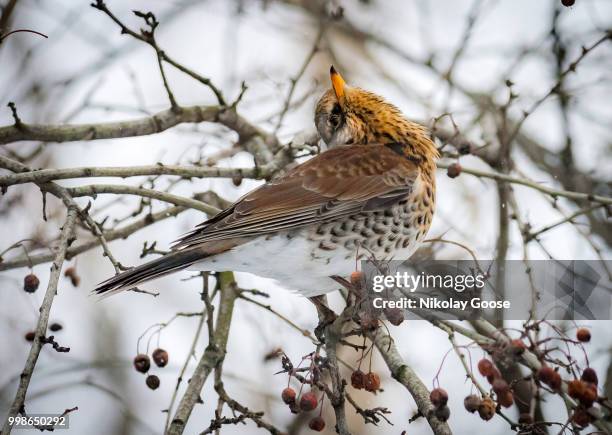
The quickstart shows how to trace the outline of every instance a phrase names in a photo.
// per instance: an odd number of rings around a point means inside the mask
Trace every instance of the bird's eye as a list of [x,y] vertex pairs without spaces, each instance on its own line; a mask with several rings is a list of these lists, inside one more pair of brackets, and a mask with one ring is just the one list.
[[330,115],[330,117],[328,119],[329,124],[334,128],[336,128],[340,125],[341,119],[339,115]]
[[334,128],[336,128],[340,125],[341,121],[342,111],[339,104],[337,102],[333,107],[329,117],[328,120],[329,124]]

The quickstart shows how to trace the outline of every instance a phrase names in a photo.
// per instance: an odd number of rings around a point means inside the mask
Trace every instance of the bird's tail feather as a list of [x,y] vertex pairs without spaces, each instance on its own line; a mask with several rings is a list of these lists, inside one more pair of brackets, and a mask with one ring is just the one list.
[[114,276],[99,284],[94,291],[98,295],[108,296],[134,287],[147,281],[161,277],[188,267],[209,255],[200,249],[187,249],[185,250],[172,252],[154,260],[128,270]]

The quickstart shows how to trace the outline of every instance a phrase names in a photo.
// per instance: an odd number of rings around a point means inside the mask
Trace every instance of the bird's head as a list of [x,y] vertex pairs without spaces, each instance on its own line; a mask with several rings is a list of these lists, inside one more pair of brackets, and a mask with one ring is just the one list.
[[420,158],[425,157],[432,159],[438,158],[438,153],[434,143],[430,139],[426,128],[405,118],[399,109],[376,94],[347,85],[342,77],[332,65],[330,72],[332,87],[322,95],[316,106],[315,113],[315,121],[317,129],[325,143],[331,147],[342,145],[376,143],[380,144],[395,143],[406,145],[409,152]]

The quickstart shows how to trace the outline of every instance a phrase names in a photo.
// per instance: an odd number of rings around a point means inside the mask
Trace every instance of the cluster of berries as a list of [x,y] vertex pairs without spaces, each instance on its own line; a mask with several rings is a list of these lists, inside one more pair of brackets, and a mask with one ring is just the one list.
[[[38,288],[40,284],[39,278],[32,272],[24,277],[24,281],[23,286],[24,291],[28,293],[34,293]],[[74,266],[65,269],[64,276],[69,279],[74,287],[78,287],[81,279],[79,275],[78,275]]]
[[[512,406],[514,402],[514,396],[508,383],[503,378],[500,372],[491,361],[485,358],[480,360],[478,363],[478,369],[481,375],[487,378],[487,380],[490,384],[496,396],[497,402],[503,407],[508,408]],[[482,413],[480,418],[487,420],[493,417],[488,412],[484,412],[484,417]]]
[[[293,376],[302,384],[298,393],[288,385],[281,393],[281,399],[289,408],[292,413],[297,414],[301,412],[310,412],[316,409],[320,402],[319,415],[310,419],[309,424],[309,428],[318,432],[322,431],[325,427],[325,421],[322,415],[324,394],[318,399],[314,388],[302,394],[302,390],[305,384],[314,386],[320,383],[320,368],[325,364],[324,359],[320,357],[317,353],[314,352],[302,358],[302,362],[309,361],[311,365],[307,368],[294,367],[287,355],[283,354],[281,359],[283,368],[283,372],[288,373],[290,382]],[[307,372],[306,377],[299,376],[298,372]]]
[[[308,412],[315,410],[317,407],[319,402],[315,393],[311,391],[304,393],[298,400],[296,391],[292,387],[287,387],[282,391],[281,396],[284,403],[287,404],[293,413]],[[325,427],[325,421],[320,414],[320,415],[313,417],[309,422],[309,428],[318,432],[322,431]]]
[[[151,366],[151,360],[147,354],[138,354],[133,361],[134,368],[139,372],[144,374],[148,373]],[[163,368],[168,364],[169,356],[167,351],[157,347],[152,354],[152,358],[156,366]],[[146,385],[152,390],[156,390],[160,385],[160,381],[159,377],[153,374],[149,374],[146,379]]]
[[434,414],[438,420],[445,422],[449,419],[450,415],[450,409],[447,404],[448,402],[448,393],[443,389],[438,387],[433,389],[430,394],[430,400],[434,408]]
[[359,369],[356,369],[351,375],[351,384],[353,388],[360,389],[364,389],[369,392],[376,393],[380,388],[381,381],[379,375],[373,372],[365,373]]
[[482,398],[474,394],[471,394],[464,399],[464,406],[467,411],[471,413],[478,412],[480,418],[486,421],[490,420],[494,415],[498,406],[488,394]]
[[594,369],[587,367],[583,372],[580,379],[575,379],[568,382],[568,392],[569,396],[578,401],[579,406],[574,411],[572,417],[572,421],[577,425],[581,427],[585,427],[592,422],[592,417],[589,410],[599,398],[597,389],[598,377]]

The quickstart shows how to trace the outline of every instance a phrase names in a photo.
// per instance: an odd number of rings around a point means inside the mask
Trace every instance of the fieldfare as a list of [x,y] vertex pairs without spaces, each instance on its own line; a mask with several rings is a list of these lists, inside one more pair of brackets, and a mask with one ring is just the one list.
[[355,270],[356,260],[373,257],[381,261],[409,258],[424,239],[432,221],[435,197],[435,162],[439,154],[425,127],[405,118],[398,108],[373,93],[347,85],[338,72],[331,67],[331,88],[325,92],[316,105],[315,121],[318,132],[330,149],[289,170],[286,174],[255,189],[227,208],[175,242],[170,253],[108,279],[97,287],[96,293],[110,294],[134,287],[144,282],[184,269],[207,271],[242,271],[277,280],[284,287],[309,297],[325,294],[340,287],[332,277],[347,277]]

